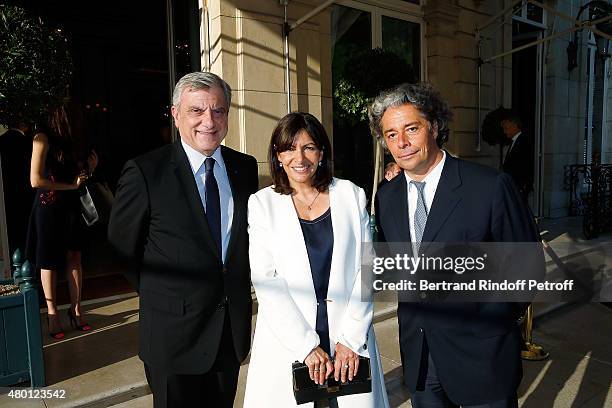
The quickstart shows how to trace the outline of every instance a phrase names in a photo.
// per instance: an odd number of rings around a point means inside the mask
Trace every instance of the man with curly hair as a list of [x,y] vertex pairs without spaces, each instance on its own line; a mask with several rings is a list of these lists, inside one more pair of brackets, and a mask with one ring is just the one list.
[[[403,172],[380,188],[376,197],[376,216],[380,241],[411,243],[417,252],[421,242],[538,242],[536,229],[510,177],[492,169],[456,158],[440,148],[448,139],[451,110],[439,93],[427,84],[404,84],[379,94],[369,109],[370,126],[373,134],[390,153]],[[449,407],[517,407],[517,389],[522,376],[520,353],[522,341],[517,322],[527,304],[503,302],[494,303],[458,302],[453,303],[412,301],[398,303],[398,317],[400,329],[400,343],[404,380],[412,395],[412,403],[414,408]]]

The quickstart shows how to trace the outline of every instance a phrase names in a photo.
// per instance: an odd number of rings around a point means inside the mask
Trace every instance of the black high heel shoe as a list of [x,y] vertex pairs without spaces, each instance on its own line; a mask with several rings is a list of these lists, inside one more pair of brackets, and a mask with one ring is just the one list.
[[70,321],[71,327],[73,327],[81,331],[88,331],[92,329],[92,327],[86,323],[84,323],[78,324],[77,318],[76,317],[72,309],[69,308],[67,313]]
[[[51,332],[49,329],[49,334],[52,339],[58,340],[62,339],[65,337],[65,333],[63,331],[60,326],[60,330],[56,332]],[[51,325],[51,320],[52,320],[50,316],[54,316],[53,319],[59,319],[59,316],[55,315],[48,315],[48,326],[50,329]]]

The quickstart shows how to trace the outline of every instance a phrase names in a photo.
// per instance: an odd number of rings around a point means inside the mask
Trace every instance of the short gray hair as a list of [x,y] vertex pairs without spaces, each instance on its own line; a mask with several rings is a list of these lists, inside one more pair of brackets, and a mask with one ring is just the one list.
[[208,89],[214,87],[218,87],[223,90],[227,106],[228,112],[231,104],[231,87],[224,80],[214,73],[208,72],[193,72],[185,75],[178,81],[174,89],[172,100],[172,105],[179,108],[181,95],[185,89],[196,89],[194,90]]
[[448,140],[449,130],[448,124],[452,118],[452,113],[447,103],[442,97],[440,93],[427,83],[410,84],[404,83],[388,90],[381,92],[374,100],[368,110],[368,114],[371,133],[382,145],[387,150],[387,146],[383,134],[381,121],[383,116],[387,109],[404,105],[409,104],[413,105],[428,120],[432,126],[436,126],[438,134],[436,140],[438,147],[440,147]]

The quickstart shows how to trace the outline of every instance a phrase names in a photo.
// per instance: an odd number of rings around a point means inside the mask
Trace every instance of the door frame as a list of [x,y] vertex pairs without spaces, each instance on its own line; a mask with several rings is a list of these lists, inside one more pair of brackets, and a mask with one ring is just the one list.
[[[534,130],[534,158],[534,194],[530,196],[529,204],[533,211],[535,216],[540,216],[543,212],[543,180],[544,158],[543,154],[545,143],[545,139],[543,136],[545,132],[545,116],[546,109],[544,96],[545,94],[545,79],[546,67],[544,59],[547,49],[544,42],[536,45],[536,69],[534,74],[536,78],[535,95]],[[544,29],[542,24],[516,16],[513,16],[513,20],[539,29],[531,33],[527,33],[516,36],[512,35],[512,41],[529,38],[534,41],[541,40],[544,36]],[[546,13],[544,13],[544,22],[546,18]]]
[[425,32],[426,25],[424,22],[422,7],[411,3],[406,3],[401,5],[395,5],[391,2],[388,4],[381,2],[364,2],[356,0],[337,0],[334,4],[352,8],[371,13],[371,40],[372,48],[382,47],[382,16],[390,17],[418,24],[420,28],[420,77],[421,81],[427,81],[426,57],[427,53],[426,49]]

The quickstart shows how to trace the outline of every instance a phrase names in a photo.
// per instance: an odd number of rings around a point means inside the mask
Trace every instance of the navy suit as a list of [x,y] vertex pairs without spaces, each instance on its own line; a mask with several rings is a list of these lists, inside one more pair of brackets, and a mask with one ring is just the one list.
[[532,138],[523,132],[517,138],[511,149],[504,158],[503,167],[503,171],[511,176],[523,197],[526,201],[530,192],[533,191],[534,173],[534,147]]
[[[515,303],[436,303],[400,302],[398,308],[398,317],[400,329],[400,345],[405,383],[413,394],[421,386],[429,355],[435,363],[437,374],[447,394],[455,404],[474,405],[514,397],[522,376],[522,368],[520,359],[521,335],[516,323],[526,305]],[[447,153],[443,169],[428,216],[422,242],[539,242],[535,227],[510,177],[483,166],[455,158]],[[382,186],[376,195],[376,213],[379,241],[396,242],[411,242],[409,225],[406,178],[401,175]]]

